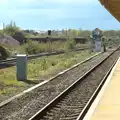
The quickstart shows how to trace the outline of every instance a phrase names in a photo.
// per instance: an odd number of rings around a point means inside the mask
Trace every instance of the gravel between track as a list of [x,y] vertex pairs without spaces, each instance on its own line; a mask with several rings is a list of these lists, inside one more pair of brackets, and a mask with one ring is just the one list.
[[114,58],[118,58],[119,52],[120,51],[118,51],[114,53],[112,57],[111,55],[109,59],[108,59],[96,69],[88,76],[81,82],[79,82],[73,90],[62,99],[61,99],[59,103],[57,103],[54,107],[50,108],[46,115],[42,118],[42,116],[41,115],[42,120],[76,120],[79,115],[80,114],[92,95],[97,88],[101,81],[108,71],[116,59]]
[[13,101],[3,107],[0,108],[0,120],[26,120],[36,113],[36,112],[44,106],[54,98],[61,92],[71,84],[77,79],[79,78],[87,71],[92,67],[94,66],[100,61],[110,54],[113,51],[109,51],[109,52],[104,53],[98,56],[97,56],[89,61],[80,65],[77,67],[54,79],[45,84],[22,96],[13,100]]

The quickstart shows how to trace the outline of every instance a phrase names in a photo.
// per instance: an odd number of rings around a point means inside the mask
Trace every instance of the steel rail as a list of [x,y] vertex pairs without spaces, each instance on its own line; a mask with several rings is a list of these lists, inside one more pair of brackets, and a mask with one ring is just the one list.
[[92,104],[99,93],[101,89],[109,75],[117,61],[119,57],[117,58],[116,58],[115,62],[114,62],[108,71],[105,76],[102,80],[99,85],[95,91],[86,105],[83,109],[79,116],[78,116],[77,120],[82,120],[85,116]]
[[[56,55],[63,54],[66,52],[64,51],[58,51],[56,52],[51,52],[41,53],[33,55],[28,55],[27,58],[29,60],[35,59],[40,57],[47,56],[51,56]],[[5,60],[1,60],[0,63],[0,65],[6,64],[10,64],[11,63],[12,64],[16,62],[17,60],[17,58],[12,58]],[[88,48],[78,48],[80,49],[71,50],[74,51],[80,51],[90,49]]]
[[12,97],[7,100],[6,100],[1,103],[0,104],[0,108],[11,102],[13,100],[31,91],[37,88],[37,87],[41,87],[40,86],[45,84],[50,81],[60,76],[73,69],[84,63],[85,63],[98,56],[102,54],[102,52],[100,53],[98,53],[88,58],[83,61],[80,62],[65,70],[59,73],[46,81],[43,82],[35,86],[31,87],[31,88],[24,91]]
[[38,120],[43,118],[44,116],[45,114],[46,116],[47,111],[48,111],[58,103],[67,95],[71,92],[73,88],[75,88],[76,85],[82,81],[88,76],[89,76],[90,72],[91,73],[96,69],[104,62],[111,56],[119,49],[119,47],[109,55],[103,60],[101,61],[95,66],[88,71],[82,76],[71,85],[56,97],[44,107],[40,110],[28,120]]

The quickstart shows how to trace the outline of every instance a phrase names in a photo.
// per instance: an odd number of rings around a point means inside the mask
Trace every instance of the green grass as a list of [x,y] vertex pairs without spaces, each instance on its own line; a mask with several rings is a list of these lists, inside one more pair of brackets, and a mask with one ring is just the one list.
[[87,51],[83,52],[79,52],[75,53],[76,52],[70,52],[69,54],[69,52],[63,55],[59,55],[50,57],[44,57],[41,59],[32,60],[28,65],[28,78],[31,79],[39,79],[43,77],[44,76],[50,75],[54,73],[55,73],[55,71],[63,70],[64,69],[68,68],[77,63],[81,61],[94,54],[94,53],[89,54],[89,52]]
[[[53,56],[39,58],[34,60],[31,60],[28,64],[28,71],[27,69],[28,75],[28,79],[29,81],[33,81],[37,83],[39,83],[41,80],[46,79],[65,69],[70,67],[75,64],[93,55],[94,53],[89,54],[89,51],[83,51],[81,52],[67,52],[66,54]],[[29,84],[25,82],[17,81],[16,78],[16,67],[9,67],[11,68],[1,69],[0,72],[0,95],[16,94],[17,93],[35,84]]]
[[60,41],[54,42],[40,43],[36,41],[32,41],[30,40],[25,44],[13,49],[11,49],[12,53],[12,54],[17,53],[22,53],[31,54],[35,54],[43,52],[59,51],[63,50],[66,51],[76,48],[84,48],[84,47],[89,45],[87,44],[82,45],[84,44],[78,44],[80,43],[76,44],[72,39],[70,40],[69,40],[62,42]]
[[19,48],[16,48],[17,53],[22,53],[31,54],[35,54],[43,52],[47,52],[56,51],[65,50],[66,44],[65,42],[61,42],[57,41],[59,42],[47,43],[40,43],[36,41],[32,41],[30,40],[29,42],[23,45],[18,47]]

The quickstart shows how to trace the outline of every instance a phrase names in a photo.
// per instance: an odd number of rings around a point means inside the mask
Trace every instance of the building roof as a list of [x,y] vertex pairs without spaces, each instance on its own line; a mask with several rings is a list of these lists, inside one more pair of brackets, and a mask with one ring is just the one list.
[[104,7],[118,20],[120,23],[120,0],[99,0]]

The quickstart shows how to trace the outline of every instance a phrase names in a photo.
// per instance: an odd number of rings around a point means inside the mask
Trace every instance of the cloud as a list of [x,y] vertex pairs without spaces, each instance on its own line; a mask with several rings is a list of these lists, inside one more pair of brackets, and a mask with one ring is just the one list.
[[[25,1],[26,5],[28,5],[27,3],[33,5],[28,7],[24,6],[24,8],[18,7],[12,7],[11,9],[4,11],[0,12],[1,13],[3,12],[7,17],[9,19],[13,19],[11,20],[17,19],[22,17],[22,19],[27,19],[27,16],[30,20],[31,19],[37,18],[43,20],[45,19],[49,21],[50,20],[56,20],[67,19],[81,19],[81,20],[94,18],[98,18],[105,17],[106,14],[101,14],[100,16],[97,14],[96,13],[104,13],[103,11],[99,11],[99,9],[96,11],[98,12],[94,11],[98,8],[93,6],[95,5],[89,5],[88,2],[91,3],[97,0],[40,0],[43,2],[39,2],[39,0],[10,0],[13,1],[11,2],[15,1],[21,3],[24,3]],[[77,3],[75,2],[82,3],[87,3],[87,7],[86,4],[76,4],[78,5],[77,7],[72,4],[68,6],[64,6],[63,8],[63,5],[57,6],[57,7],[52,5],[52,2],[57,3],[73,3],[71,2]],[[43,4],[44,3],[48,1],[51,2],[50,5],[48,4],[42,6],[46,6],[46,8],[41,7],[39,4]],[[31,4],[33,2],[35,3],[37,2],[39,3],[37,7],[36,6],[35,4]],[[13,6],[16,3],[14,2]],[[51,6],[51,8],[48,7]],[[22,5],[24,4],[20,4]],[[108,17],[109,19],[109,16]]]
[[[31,28],[37,27],[38,28],[48,28],[46,27],[53,28],[51,27],[57,28],[62,27],[60,28],[67,27],[79,27],[84,25],[85,28],[87,28],[87,26],[91,27],[91,28],[95,26],[107,24],[107,20],[112,19],[113,19],[109,13],[109,12],[104,9],[102,5],[101,6],[98,0],[0,0],[0,12],[1,16],[0,23],[9,23],[10,19],[11,20],[17,21],[15,22],[22,27]],[[106,20],[106,21],[104,24],[103,22]]]

